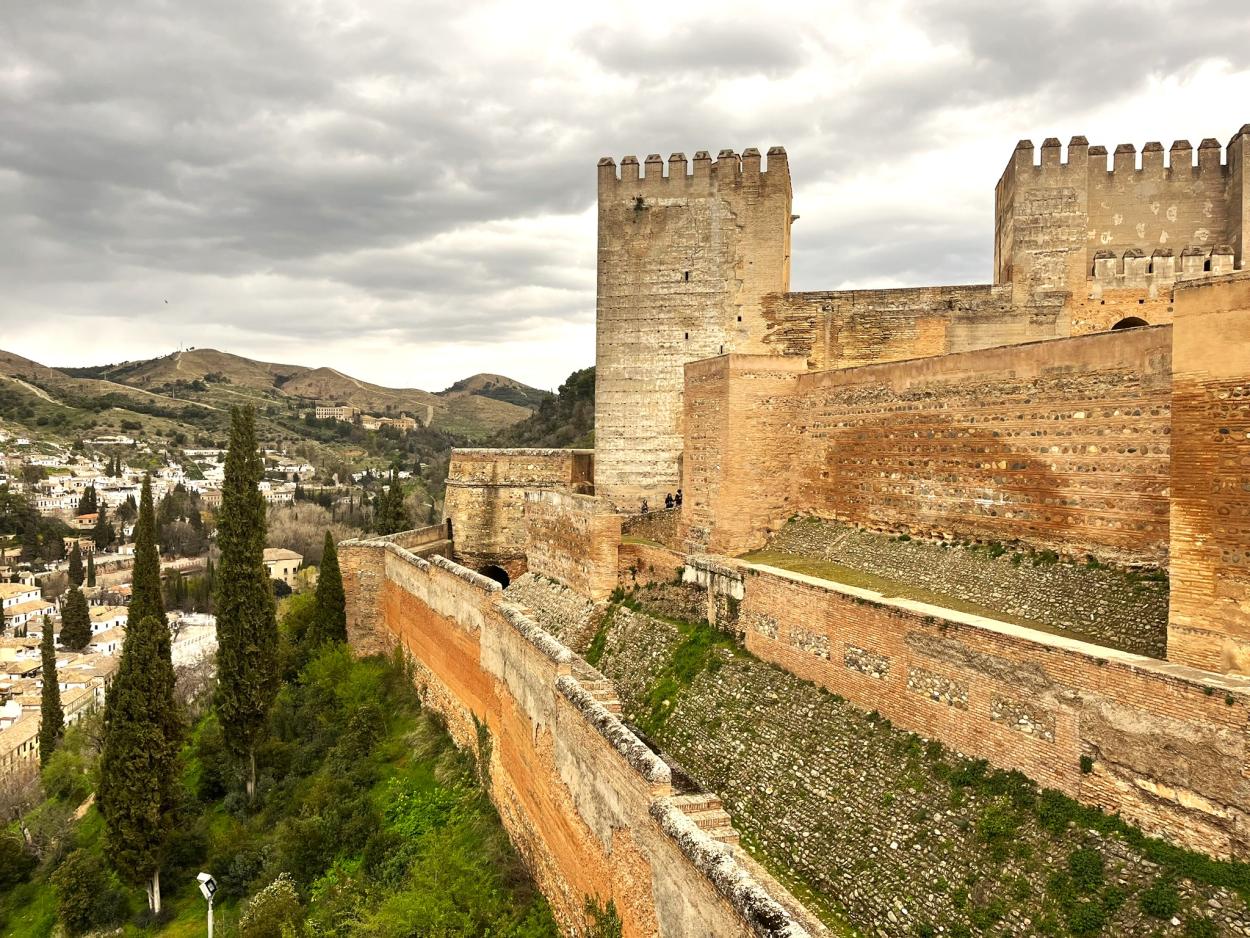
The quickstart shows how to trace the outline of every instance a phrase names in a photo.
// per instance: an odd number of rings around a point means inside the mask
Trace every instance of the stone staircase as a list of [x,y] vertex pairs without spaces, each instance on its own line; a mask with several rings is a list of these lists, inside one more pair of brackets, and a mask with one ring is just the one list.
[[587,692],[602,706],[609,712],[619,717],[622,713],[622,706],[617,695],[614,683],[607,678],[578,674],[578,679]]
[[732,847],[738,847],[740,839],[738,832],[733,828],[729,814],[724,810],[721,800],[717,795],[709,793],[699,793],[674,796],[672,800],[691,821],[713,839]]

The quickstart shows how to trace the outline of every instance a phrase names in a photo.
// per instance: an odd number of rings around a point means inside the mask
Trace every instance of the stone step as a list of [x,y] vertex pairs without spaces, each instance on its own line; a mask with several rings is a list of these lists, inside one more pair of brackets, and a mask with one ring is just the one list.
[[722,808],[722,800],[714,793],[701,792],[690,794],[677,795],[672,798],[673,802],[685,813],[697,812]]
[[686,810],[684,813],[702,830],[707,831],[720,829],[731,826],[730,816],[723,808],[717,807],[699,811]]
[[736,830],[729,826],[721,828],[717,828],[705,831],[709,837],[728,846],[737,847],[740,843],[740,836]]

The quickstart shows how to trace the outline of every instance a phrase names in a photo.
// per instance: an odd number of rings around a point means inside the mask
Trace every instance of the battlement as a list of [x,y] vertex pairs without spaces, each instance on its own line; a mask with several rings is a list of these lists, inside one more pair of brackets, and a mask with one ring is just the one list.
[[1188,140],[1175,140],[1168,149],[1166,161],[1163,144],[1157,141],[1146,142],[1139,153],[1134,143],[1121,143],[1115,146],[1108,166],[1108,148],[1100,145],[1091,147],[1084,136],[1073,136],[1064,154],[1059,138],[1046,138],[1037,149],[1031,140],[1023,139],[1017,143],[1006,172],[1015,172],[1018,176],[1031,171],[1035,177],[1060,172],[1079,170],[1091,172],[1130,173],[1161,177],[1174,175],[1227,174],[1241,161],[1243,143],[1250,140],[1250,124],[1244,124],[1223,148],[1216,138],[1205,138],[1198,146],[1196,164],[1194,160],[1194,149]]
[[602,157],[598,163],[598,178],[600,190],[612,190],[621,187],[642,192],[710,186],[714,180],[717,187],[759,185],[767,180],[782,178],[787,185],[789,181],[788,159],[784,147],[775,146],[768,149],[766,166],[757,147],[746,148],[740,155],[731,149],[721,149],[714,161],[708,150],[697,151],[689,164],[684,152],[671,153],[666,163],[660,154],[649,154],[641,165],[636,155],[626,155],[621,159],[619,171],[613,157]]

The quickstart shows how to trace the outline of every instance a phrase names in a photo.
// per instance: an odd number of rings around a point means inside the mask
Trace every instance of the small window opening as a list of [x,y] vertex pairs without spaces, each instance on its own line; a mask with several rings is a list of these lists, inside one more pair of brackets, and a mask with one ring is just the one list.
[[688,340],[689,338],[689,334],[687,331],[684,335],[685,340]]
[[684,281],[689,282],[690,280],[690,270],[689,272],[688,270],[684,272]]
[[740,322],[742,321],[742,316],[740,315],[738,316],[737,317],[737,321]]

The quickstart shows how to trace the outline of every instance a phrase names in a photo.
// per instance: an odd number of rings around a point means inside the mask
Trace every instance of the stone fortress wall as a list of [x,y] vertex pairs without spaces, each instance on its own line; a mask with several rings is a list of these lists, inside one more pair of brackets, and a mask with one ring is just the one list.
[[567,934],[579,934],[587,925],[586,900],[615,904],[626,936],[748,935],[799,938],[822,930],[789,895],[739,850],[715,795],[678,792],[669,767],[620,721],[609,682],[503,597],[499,584],[438,555],[425,560],[389,541],[345,541],[341,547],[351,644],[359,651],[384,651],[399,645],[411,659],[423,703],[441,716],[458,745],[474,753],[500,817]]
[[[678,154],[665,176],[661,159],[600,164],[597,450],[591,453],[544,450],[455,451],[445,508],[456,562],[412,557],[398,543],[366,542],[345,550],[355,646],[366,652],[399,637],[415,658],[423,689],[465,746],[478,747],[479,724],[508,754],[490,756],[502,816],[567,923],[588,894],[631,902],[625,934],[665,934],[671,923],[722,921],[729,934],[759,929],[696,882],[694,907],[672,908],[664,897],[690,872],[644,821],[658,810],[611,758],[601,764],[598,711],[574,708],[572,680],[611,710],[612,685],[547,645],[534,622],[568,619],[568,590],[598,609],[610,588],[681,578],[707,589],[707,618],[735,629],[746,650],[918,732],[1124,816],[1173,841],[1222,856],[1248,858],[1250,626],[1250,272],[1223,274],[1225,253],[1214,248],[1166,281],[1135,262],[1112,271],[1098,250],[1142,248],[1112,213],[1108,248],[1088,244],[1107,207],[1175,197],[1182,240],[1194,240],[1220,177],[1225,208],[1209,207],[1240,268],[1245,204],[1236,199],[1249,125],[1216,168],[1209,154],[1186,179],[1153,188],[1154,161],[1121,190],[1086,165],[1082,175],[1047,142],[1038,168],[1021,148],[999,185],[995,285],[788,294],[790,184],[784,151],[771,151],[766,172],[756,151],[697,157],[692,176]],[[1131,566],[1171,566],[1173,580],[1165,662],[728,557],[756,547],[792,516],[816,515],[878,530],[958,540],[1019,542],[1021,547]],[[626,535],[625,512],[681,486],[685,495],[677,533]],[[561,615],[526,617],[466,567],[496,566],[526,581],[516,595],[535,605],[560,594]],[[663,870],[631,865],[635,856],[656,857]],[[1084,335],[1144,321],[1157,327]]]
[[797,512],[849,522],[868,528],[920,536],[1026,542],[1036,547],[1131,564],[1166,565],[1168,546],[1172,326],[1164,326],[815,373],[780,357],[727,355],[687,366],[685,517],[693,546],[731,555],[760,547],[768,534]]

